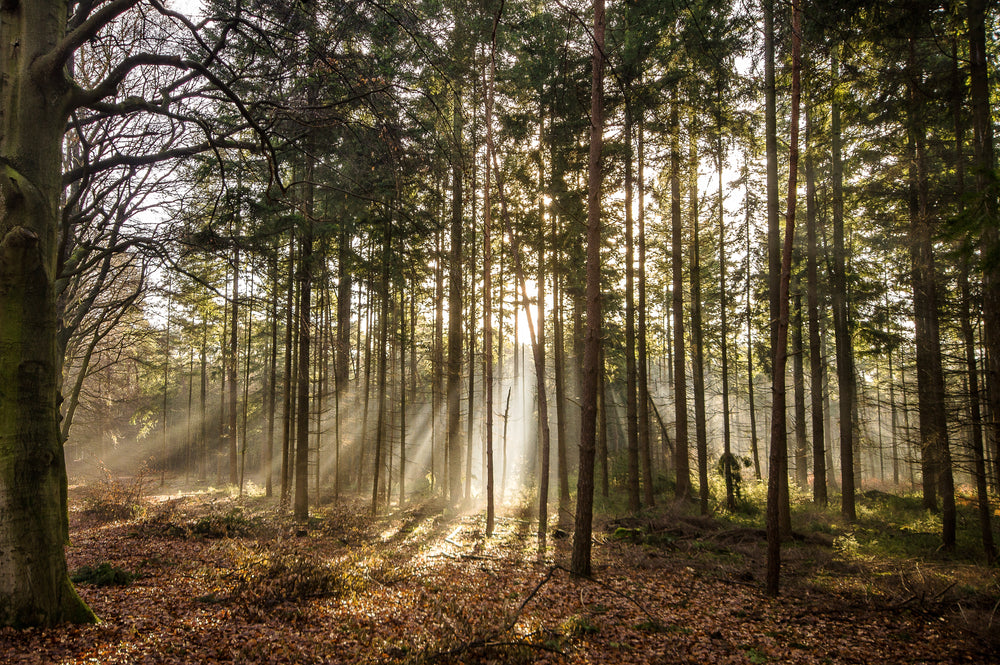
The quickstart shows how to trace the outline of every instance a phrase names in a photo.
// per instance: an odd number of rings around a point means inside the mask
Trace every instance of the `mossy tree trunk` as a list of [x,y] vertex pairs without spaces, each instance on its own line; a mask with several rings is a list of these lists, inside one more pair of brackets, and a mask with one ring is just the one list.
[[0,624],[13,626],[50,625],[66,621],[89,622],[97,619],[75,592],[68,577],[64,549],[68,534],[66,515],[66,471],[59,426],[59,389],[60,365],[56,337],[57,323],[55,289],[61,185],[61,150],[64,127],[79,93],[66,77],[65,64],[79,31],[66,37],[67,2],[63,0],[3,1],[0,5],[3,41],[0,45],[0,180],[0,387],[0,547]]

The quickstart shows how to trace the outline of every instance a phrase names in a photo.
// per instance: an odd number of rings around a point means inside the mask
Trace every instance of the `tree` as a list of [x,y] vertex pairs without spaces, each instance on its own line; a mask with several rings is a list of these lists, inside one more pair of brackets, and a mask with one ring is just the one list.
[[954,488],[945,409],[945,388],[942,363],[939,318],[939,291],[936,261],[933,246],[933,227],[929,209],[928,179],[926,158],[922,80],[917,68],[915,39],[911,37],[908,41],[907,61],[908,133],[910,204],[911,227],[910,231],[915,341],[918,387],[920,440],[925,508],[936,510],[939,492],[943,502],[942,521],[944,547],[948,549],[954,548],[956,523]]
[[690,499],[691,487],[689,466],[687,396],[684,344],[683,279],[683,250],[680,192],[680,144],[679,101],[676,83],[671,87],[671,105],[669,115],[670,145],[671,240],[672,290],[673,356],[675,417],[675,454],[676,483],[675,493],[678,499]]
[[995,478],[1000,484],[1000,259],[1000,232],[997,228],[998,211],[996,161],[994,149],[994,130],[991,115],[989,70],[987,60],[986,19],[988,3],[984,0],[969,0],[966,4],[969,48],[969,74],[974,146],[974,166],[976,182],[978,212],[981,217],[983,265],[983,317],[985,344],[988,358],[986,385],[989,402],[990,423],[994,445]]
[[853,406],[855,402],[855,374],[853,349],[848,322],[848,312],[846,274],[846,253],[844,241],[844,215],[843,168],[841,146],[841,88],[839,82],[839,44],[835,44],[831,62],[831,73],[833,84],[831,103],[832,179],[833,215],[833,261],[831,267],[832,304],[839,394],[841,474],[842,492],[841,512],[851,522],[857,518],[855,503],[854,445]]
[[[121,56],[106,69],[104,78],[86,86],[70,79],[74,55],[140,0],[116,0],[71,4],[63,0],[44,0],[28,3],[9,3],[3,7],[3,40],[17,48],[5,48],[0,61],[0,73],[6,82],[0,100],[0,158],[5,170],[0,219],[0,320],[4,321],[0,335],[0,381],[18,388],[0,396],[0,446],[3,450],[0,532],[0,621],[5,625],[49,625],[64,621],[92,621],[94,617],[71,588],[62,547],[67,538],[65,464],[59,427],[59,399],[61,360],[57,343],[56,277],[60,259],[60,204],[63,182],[78,179],[81,172],[62,174],[62,140],[69,118],[77,109],[88,108],[106,117],[126,113],[170,116],[172,105],[193,95],[189,81],[200,79],[239,109],[239,114],[257,130],[229,84],[211,71],[199,56],[210,60],[218,55],[214,45],[205,38],[187,55],[138,51]],[[101,162],[86,165],[85,171],[122,165],[146,165],[196,153],[226,143],[209,128],[205,141],[196,144],[165,146],[139,154],[116,154]],[[159,89],[158,106],[132,96],[109,102],[120,93],[119,87],[136,72],[157,70],[175,72],[175,82]],[[183,30],[197,30],[183,17],[153,2],[153,13],[168,17]],[[174,117],[183,124],[186,120],[183,114]]]
[[597,403],[598,394],[601,323],[600,270],[601,216],[602,175],[601,162],[604,123],[603,99],[605,28],[605,0],[594,0],[592,82],[591,91],[591,129],[588,165],[587,281],[586,285],[587,323],[584,358],[580,449],[580,463],[577,488],[577,500],[571,569],[575,575],[589,576],[591,572],[591,555]]
[[813,499],[816,504],[825,506],[827,502],[823,397],[823,363],[820,333],[817,224],[816,186],[811,103],[805,105],[806,142],[805,165],[806,193],[807,275],[807,298],[810,370],[810,393],[813,451]]
[[114,2],[89,19],[67,24],[67,2],[53,1],[9,4],[3,7],[4,36],[18,48],[4,47],[0,62],[0,74],[6,82],[0,94],[0,156],[5,174],[0,201],[0,334],[0,380],[7,388],[0,396],[0,460],[0,580],[0,623],[13,626],[50,625],[65,621],[94,621],[94,615],[74,592],[67,573],[63,546],[68,538],[66,523],[66,470],[59,429],[58,382],[60,363],[56,351],[56,310],[54,278],[58,253],[59,203],[62,190],[62,137],[70,112],[101,92],[80,90],[67,77],[65,67],[74,50],[134,2]]
[[767,538],[767,567],[766,590],[769,596],[777,596],[779,589],[781,526],[780,521],[781,486],[789,481],[781,460],[787,460],[787,446],[785,372],[786,367],[789,319],[789,293],[794,235],[797,192],[796,186],[799,151],[799,122],[801,51],[801,8],[799,2],[794,0],[792,10],[792,63],[791,108],[789,151],[789,169],[784,241],[779,288],[779,313],[773,360],[772,406],[766,526]]

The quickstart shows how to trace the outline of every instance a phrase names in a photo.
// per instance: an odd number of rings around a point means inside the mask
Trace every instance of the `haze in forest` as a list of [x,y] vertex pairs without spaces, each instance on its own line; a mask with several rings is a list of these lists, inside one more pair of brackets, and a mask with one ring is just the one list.
[[[684,2],[444,2],[42,0],[10,5],[1,41],[11,54],[0,59],[0,161],[5,171],[0,214],[0,385],[0,459],[0,512],[1,578],[48,580],[46,591],[0,586],[0,625],[93,620],[68,578],[63,544],[69,539],[67,486],[138,477],[149,492],[259,494],[304,525],[321,506],[362,501],[374,517],[429,499],[484,518],[489,537],[497,510],[530,511],[541,552],[554,529],[573,536],[572,572],[589,577],[594,508],[634,515],[671,505],[704,515],[739,515],[766,491],[767,593],[774,595],[795,512],[833,507],[852,525],[865,492],[919,497],[946,552],[955,552],[961,529],[975,529],[983,558],[993,562],[1000,447],[1000,233],[994,130],[998,11],[990,3],[736,3],[719,0]],[[33,543],[34,564],[3,557],[20,541]],[[963,501],[975,509],[975,525],[959,524]]]

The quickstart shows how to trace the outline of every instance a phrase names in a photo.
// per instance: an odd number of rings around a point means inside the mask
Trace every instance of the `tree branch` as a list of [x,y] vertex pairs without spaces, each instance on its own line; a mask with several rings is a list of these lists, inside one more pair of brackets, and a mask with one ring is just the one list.
[[69,170],[63,176],[63,184],[68,185],[91,173],[124,166],[134,167],[150,165],[176,158],[188,157],[217,148],[238,149],[256,151],[261,147],[255,143],[236,141],[220,141],[208,140],[194,145],[166,150],[152,154],[132,155],[120,154]]
[[[111,0],[96,12],[90,15],[64,36],[62,40],[47,54],[38,60],[36,67],[48,75],[53,75],[61,71],[75,51],[81,46],[96,35],[103,28],[119,16],[138,4],[141,0]],[[94,3],[88,2],[81,5],[81,11],[88,10]]]
[[141,53],[126,58],[113,69],[104,80],[91,89],[75,88],[70,100],[70,111],[93,104],[116,93],[119,86],[130,72],[141,66],[168,66],[187,71],[190,67],[188,62],[177,56],[164,55],[149,53]]

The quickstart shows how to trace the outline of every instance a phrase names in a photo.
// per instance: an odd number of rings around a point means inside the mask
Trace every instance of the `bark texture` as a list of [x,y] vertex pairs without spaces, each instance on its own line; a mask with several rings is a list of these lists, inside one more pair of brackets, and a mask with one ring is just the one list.
[[586,576],[591,575],[591,555],[597,403],[601,375],[599,371],[601,323],[600,270],[601,202],[602,181],[601,158],[603,143],[603,82],[604,78],[605,8],[604,0],[595,0],[594,9],[593,55],[591,109],[591,129],[588,168],[587,282],[586,286],[587,324],[583,362],[580,455],[574,537],[571,570],[575,575]]
[[5,42],[0,48],[0,207],[0,450],[0,626],[44,626],[64,622],[91,622],[97,619],[75,592],[67,574],[64,545],[68,537],[66,521],[66,471],[59,426],[59,385],[60,363],[57,351],[55,290],[61,185],[61,140],[72,102],[72,90],[57,50],[66,30],[67,2],[59,0],[4,3],[0,7],[0,26]]

